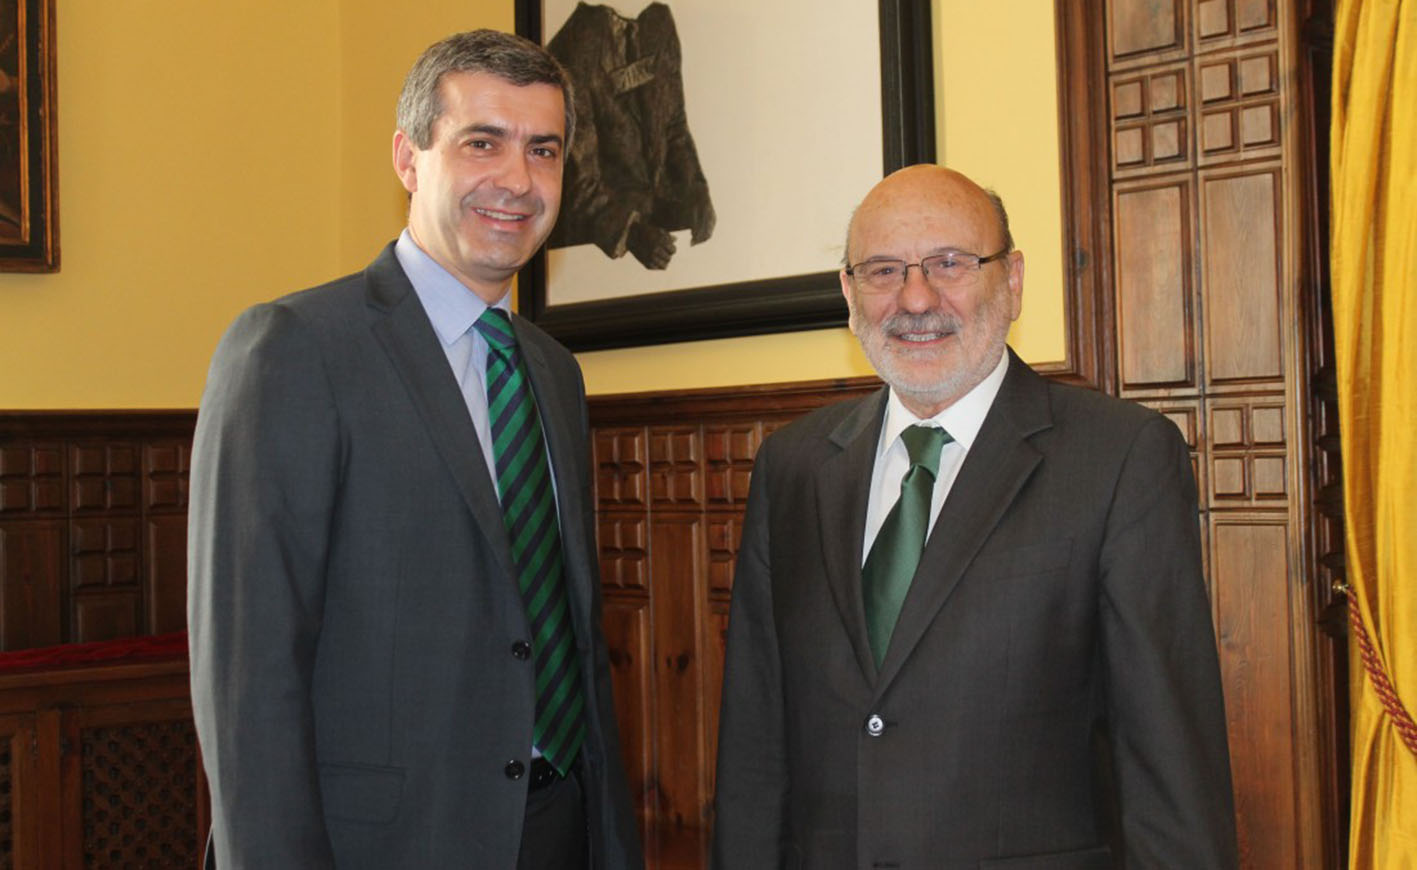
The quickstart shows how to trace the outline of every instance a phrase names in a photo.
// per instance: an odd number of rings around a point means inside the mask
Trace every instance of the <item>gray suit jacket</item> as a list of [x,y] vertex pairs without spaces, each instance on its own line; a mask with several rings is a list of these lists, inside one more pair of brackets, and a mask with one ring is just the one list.
[[877,669],[868,646],[861,592],[862,549],[868,488],[887,393],[823,409],[771,436],[757,455],[734,586],[719,741],[714,858],[721,870],[768,868],[1050,868],[1231,868],[1236,862],[1232,797],[1216,645],[1201,571],[1194,483],[1185,446],[1171,422],[1139,406],[1044,380],[1011,354],[1008,374],[933,528],[883,664]]
[[[508,778],[508,761],[529,762],[534,700],[532,664],[512,654],[513,642],[530,638],[496,493],[460,391],[434,331],[389,245],[365,271],[246,311],[228,330],[214,357],[200,411],[192,458],[189,560],[189,612],[194,714],[212,794],[212,853],[219,868],[515,868],[528,778]],[[591,842],[598,868],[639,868],[642,862],[620,756],[601,615],[591,502],[589,435],[580,369],[566,350],[526,321],[514,318],[553,458],[570,602],[586,688],[588,735],[582,756]]]

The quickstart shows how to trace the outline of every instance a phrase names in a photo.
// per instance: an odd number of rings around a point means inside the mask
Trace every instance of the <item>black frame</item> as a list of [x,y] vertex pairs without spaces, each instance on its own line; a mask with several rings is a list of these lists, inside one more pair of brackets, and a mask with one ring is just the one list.
[[22,180],[22,241],[0,241],[0,272],[51,272],[59,270],[58,184],[55,97],[55,0],[0,0],[14,5],[22,62],[17,78],[24,84],[23,102],[24,110],[18,120],[18,145],[24,152],[25,176]]
[[[825,272],[636,295],[624,298],[548,306],[545,252],[540,252],[519,272],[519,311],[573,350],[583,351],[841,326],[848,320],[836,271]],[[905,166],[935,160],[935,133],[931,10],[929,0],[879,0],[884,174]],[[540,44],[542,40],[541,0],[515,0],[515,32]]]

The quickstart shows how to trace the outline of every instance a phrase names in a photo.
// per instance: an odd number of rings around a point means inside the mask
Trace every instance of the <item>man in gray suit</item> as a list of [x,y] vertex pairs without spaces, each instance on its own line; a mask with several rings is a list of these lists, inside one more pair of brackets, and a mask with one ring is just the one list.
[[854,332],[888,387],[871,396],[822,409],[768,438],[757,456],[734,583],[719,741],[714,858],[720,870],[874,868],[1231,868],[1237,863],[1233,809],[1216,645],[1201,571],[1194,483],[1186,448],[1171,422],[1139,406],[1043,379],[1006,348],[1007,329],[1020,312],[1024,264],[1010,237],[1002,202],[963,176],[937,166],[917,166],[892,174],[869,193],[852,218],[841,280]]
[[191,479],[189,615],[194,713],[213,800],[209,862],[221,868],[528,868],[639,868],[642,862],[620,756],[601,615],[592,515],[588,422],[580,369],[565,348],[507,310],[512,277],[547,237],[558,213],[564,156],[574,125],[568,81],[559,65],[535,44],[506,34],[478,31],[449,37],[426,50],[405,81],[393,143],[393,167],[410,195],[408,228],[365,271],[248,310],[229,329],[214,356],[198,420]]

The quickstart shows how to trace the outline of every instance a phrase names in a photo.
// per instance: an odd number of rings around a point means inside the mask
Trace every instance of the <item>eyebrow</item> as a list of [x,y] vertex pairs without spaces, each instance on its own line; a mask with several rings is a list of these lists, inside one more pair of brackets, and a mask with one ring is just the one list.
[[469,124],[457,132],[459,137],[474,133],[487,135],[499,138],[506,138],[507,134],[506,128],[495,124],[487,123],[479,123],[475,124]]
[[[465,126],[459,132],[459,137],[471,134],[479,134],[491,136],[500,139],[508,138],[507,128],[493,123],[478,123]],[[544,133],[529,137],[529,144],[535,145],[552,144],[559,146],[563,145],[563,138],[560,134]]]

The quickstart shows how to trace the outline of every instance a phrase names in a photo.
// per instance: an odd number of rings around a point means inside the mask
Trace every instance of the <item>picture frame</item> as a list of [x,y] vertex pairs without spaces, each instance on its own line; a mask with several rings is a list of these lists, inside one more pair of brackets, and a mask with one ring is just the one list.
[[[935,160],[934,75],[930,0],[879,0],[874,14],[876,38],[859,28],[817,34],[812,28],[826,28],[819,7],[808,3],[791,31],[798,56],[781,57],[783,28],[757,34],[743,32],[745,18],[725,24],[726,45],[704,47],[706,28],[696,28],[684,46],[684,93],[690,93],[690,48],[721,63],[727,76],[759,75],[800,80],[803,99],[776,100],[774,105],[812,113],[811,100],[831,101],[837,92],[814,94],[815,70],[840,76],[840,64],[879,54],[879,104],[829,105],[829,120],[836,135],[872,150],[878,135],[880,162],[835,159],[835,139],[820,157],[803,151],[822,137],[790,145],[788,160],[766,168],[758,164],[766,151],[732,155],[733,161],[752,160],[755,177],[776,179],[807,167],[806,181],[783,180],[784,191],[829,189],[847,205],[808,217],[829,222],[829,231],[817,230],[807,254],[813,268],[774,275],[775,247],[800,235],[796,213],[748,242],[718,249],[709,260],[730,265],[767,264],[758,274],[725,274],[723,279],[677,281],[674,261],[655,277],[672,285],[669,289],[626,293],[618,281],[596,280],[573,300],[560,299],[554,290],[563,271],[568,277],[582,273],[562,265],[556,251],[541,250],[519,273],[519,311],[574,351],[582,351],[843,326],[848,316],[838,277],[838,262],[850,208],[878,178],[903,166]],[[566,0],[515,0],[516,33],[546,45],[565,20]],[[736,110],[729,100],[686,100],[688,123],[695,136],[740,128],[741,119],[712,115]],[[708,185],[716,202],[747,201],[755,192],[719,188],[708,166],[712,155],[702,149]],[[666,4],[676,15],[698,6],[724,16],[719,0],[669,0]],[[628,16],[648,7],[637,0],[619,12]],[[555,4],[562,20],[547,20],[546,9]],[[731,169],[717,174],[731,184],[739,177]],[[591,245],[583,256],[607,258]],[[624,268],[647,270],[623,256]],[[678,244],[681,253],[690,245],[687,231]],[[851,180],[838,180],[842,169],[855,174]],[[879,111],[879,123],[859,123]],[[805,123],[822,123],[819,109]],[[718,227],[724,227],[725,210],[719,207]],[[563,221],[569,193],[563,190]],[[870,90],[862,75],[852,79]],[[792,117],[773,117],[792,126]]]
[[0,0],[0,272],[57,272],[60,264],[55,89],[55,0]]

